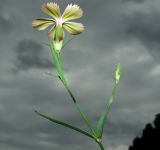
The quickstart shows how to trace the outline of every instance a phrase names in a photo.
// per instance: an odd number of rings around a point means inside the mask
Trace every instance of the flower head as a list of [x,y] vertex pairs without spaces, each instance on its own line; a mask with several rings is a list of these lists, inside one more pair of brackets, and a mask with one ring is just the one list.
[[84,27],[83,24],[74,22],[70,22],[70,20],[78,19],[78,18],[82,17],[83,13],[82,9],[77,5],[73,4],[75,5],[70,4],[66,7],[62,15],[61,14],[60,9],[58,4],[51,2],[50,2],[42,5],[42,10],[43,12],[53,18],[49,18],[37,19],[32,22],[32,26],[37,29],[39,30],[43,30],[52,25],[52,27],[49,32],[48,34],[53,40],[54,47],[57,52],[60,52],[61,49],[63,44],[64,34],[63,27],[69,34],[73,35],[76,35],[81,33],[84,31]]

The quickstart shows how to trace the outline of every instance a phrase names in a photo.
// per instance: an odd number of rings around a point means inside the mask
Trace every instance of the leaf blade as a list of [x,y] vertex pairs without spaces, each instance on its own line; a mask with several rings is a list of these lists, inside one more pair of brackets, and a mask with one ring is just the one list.
[[114,99],[116,89],[119,83],[119,81],[121,77],[122,73],[122,69],[120,64],[118,64],[115,71],[114,77],[115,81],[114,88],[113,88],[111,96],[110,96],[108,101],[107,102],[105,111],[101,116],[98,122],[97,129],[98,134],[99,138],[102,138],[104,127],[105,123],[106,123],[110,108],[113,102],[113,97]]
[[73,126],[69,124],[58,120],[51,117],[45,115],[41,113],[36,110],[35,109],[35,113],[44,118],[48,120],[57,124],[59,124],[63,126],[71,129],[80,133],[82,133],[82,134],[94,139],[94,137],[89,133],[79,128]]

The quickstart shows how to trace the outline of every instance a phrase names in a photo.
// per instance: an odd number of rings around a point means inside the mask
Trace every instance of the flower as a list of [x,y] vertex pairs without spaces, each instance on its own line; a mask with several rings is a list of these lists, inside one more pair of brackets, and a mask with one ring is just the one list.
[[84,27],[83,24],[74,22],[70,22],[70,20],[78,19],[78,18],[82,17],[83,13],[82,9],[77,5],[73,4],[75,5],[70,4],[66,7],[62,15],[61,14],[59,6],[57,3],[50,2],[42,5],[42,11],[46,14],[52,17],[53,18],[47,18],[37,19],[32,22],[33,29],[34,28],[35,28],[39,30],[43,30],[52,25],[52,27],[49,32],[48,34],[53,40],[54,47],[57,52],[60,52],[61,49],[63,44],[64,34],[63,27],[69,34],[73,35],[76,35],[81,33],[84,31]]

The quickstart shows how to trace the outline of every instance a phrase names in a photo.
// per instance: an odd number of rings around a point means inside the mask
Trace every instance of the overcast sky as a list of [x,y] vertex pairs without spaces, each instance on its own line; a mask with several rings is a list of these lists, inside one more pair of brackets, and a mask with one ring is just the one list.
[[[74,3],[80,5],[84,12],[83,17],[76,21],[84,23],[85,31],[81,34],[74,37],[72,41],[66,46],[62,53],[64,67],[69,84],[75,95],[81,104],[88,116],[95,126],[101,113],[103,112],[106,101],[110,95],[113,87],[113,73],[116,66],[119,62],[123,67],[123,76],[117,91],[114,103],[111,109],[108,121],[105,127],[104,142],[106,149],[111,150],[127,150],[135,136],[140,136],[145,124],[153,121],[155,114],[160,112],[160,48],[160,0],[59,0],[55,0],[63,10],[70,3]],[[55,73],[54,65],[51,58],[48,48],[41,42],[47,42],[47,30],[41,32],[32,28],[31,23],[35,18],[47,17],[41,10],[41,5],[47,0],[0,0],[0,149],[7,150],[57,150],[55,149],[75,150],[90,149],[95,150],[99,149],[96,143],[88,138],[78,134],[70,130],[54,124],[36,115],[33,111],[35,108],[40,111],[59,119],[85,129],[87,128],[74,106],[69,96],[59,81],[55,78],[45,75],[45,72]],[[66,33],[66,37],[71,37]]]

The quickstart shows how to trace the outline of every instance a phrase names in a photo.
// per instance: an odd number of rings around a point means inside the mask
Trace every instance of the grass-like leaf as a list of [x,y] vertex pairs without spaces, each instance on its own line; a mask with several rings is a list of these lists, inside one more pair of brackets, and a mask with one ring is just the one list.
[[111,106],[113,102],[113,97],[114,99],[116,89],[119,83],[119,81],[121,77],[122,73],[122,69],[120,64],[118,64],[116,68],[116,70],[114,76],[115,82],[114,87],[112,91],[112,93],[108,101],[107,102],[105,111],[101,116],[98,122],[97,130],[98,134],[98,137],[101,138],[102,138],[104,127],[105,123],[106,123],[109,111]]
[[105,117],[106,119],[105,114],[102,114],[98,122],[97,130],[98,136],[100,139],[102,137],[103,129],[103,128],[105,121]]
[[41,113],[36,110],[35,109],[35,113],[44,118],[48,120],[57,124],[59,124],[63,126],[71,129],[80,133],[89,137],[93,139],[95,139],[91,134],[79,128],[73,126],[69,124],[62,121],[60,121],[51,117],[48,116]]
[[101,138],[102,138],[102,137],[104,126],[106,122],[108,115],[111,105],[113,102],[113,100],[115,93],[117,85],[116,83],[115,86],[112,92],[112,94],[107,102],[105,111],[101,116],[98,122],[97,130],[98,134],[98,137]]

